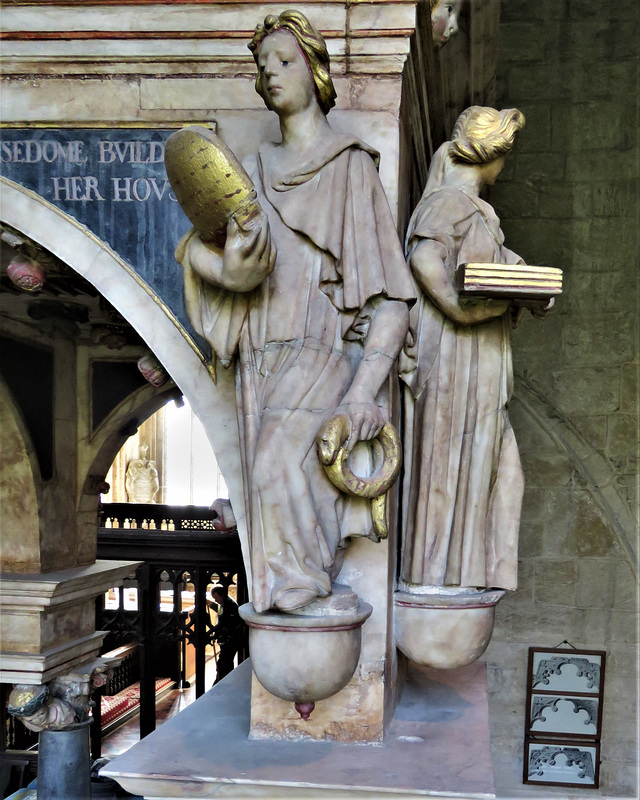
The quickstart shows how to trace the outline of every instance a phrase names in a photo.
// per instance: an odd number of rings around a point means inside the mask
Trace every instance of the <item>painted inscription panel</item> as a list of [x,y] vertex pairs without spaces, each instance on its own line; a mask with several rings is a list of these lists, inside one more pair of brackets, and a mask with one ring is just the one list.
[[0,152],[0,174],[32,190],[74,218],[107,243],[129,264],[171,310],[206,354],[209,347],[193,330],[185,312],[181,271],[174,258],[175,245],[191,226],[170,188],[164,165],[164,144],[173,129],[127,128],[95,128],[73,129],[57,128],[5,129],[1,131]]

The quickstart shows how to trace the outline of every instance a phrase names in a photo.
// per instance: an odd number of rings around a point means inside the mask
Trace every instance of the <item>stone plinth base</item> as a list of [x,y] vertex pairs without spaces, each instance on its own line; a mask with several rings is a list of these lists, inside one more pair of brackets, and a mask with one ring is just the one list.
[[507,593],[503,590],[479,590],[466,588],[432,587],[424,586],[425,592],[396,591],[394,595],[396,644],[411,662],[440,669],[450,669],[465,666],[478,660],[487,648],[493,631],[496,606]]
[[96,660],[107,632],[102,630],[87,636],[80,638],[56,648],[52,648],[39,654],[23,653],[0,653],[0,661],[2,665],[0,672],[0,683],[39,684],[48,682],[59,676],[70,672],[77,667]]
[[490,749],[485,664],[477,663],[450,672],[410,666],[404,691],[383,742],[374,746],[323,741],[259,741],[249,739],[251,668],[247,661],[205,695],[103,769],[102,774],[116,779],[126,790],[152,800],[159,798],[261,797],[268,798],[335,797],[455,797],[461,799],[488,800],[495,797]]
[[269,740],[289,739],[296,740],[303,738],[347,742],[381,742],[383,738],[383,727],[384,687],[380,675],[368,677],[367,681],[357,674],[344,689],[327,700],[318,702],[308,720],[303,720],[292,703],[275,697],[263,688],[254,675],[251,688],[251,738]]
[[121,585],[124,579],[136,569],[141,562],[100,560],[88,566],[40,574],[1,573],[0,578],[0,604],[2,608],[0,619],[0,683],[41,684],[97,658],[105,632],[95,632],[95,598],[112,587]]
[[362,641],[362,628],[371,615],[372,606],[364,602],[348,587],[333,583],[331,595],[293,613],[256,613],[251,602],[240,607],[240,614],[249,627],[249,645],[253,670],[250,737],[255,739],[292,740],[308,739],[353,742],[383,741],[384,685],[381,670],[374,672],[364,666],[356,669],[360,660]]

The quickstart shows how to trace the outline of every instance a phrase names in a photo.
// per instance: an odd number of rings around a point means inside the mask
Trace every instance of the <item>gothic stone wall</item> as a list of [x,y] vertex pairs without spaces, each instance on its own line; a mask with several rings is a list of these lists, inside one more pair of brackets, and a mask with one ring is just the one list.
[[519,442],[527,481],[520,547],[520,589],[498,607],[495,637],[486,655],[490,668],[492,735],[498,788],[515,796],[521,773],[527,650],[530,645],[555,646],[566,639],[578,647],[607,650],[601,777],[602,794],[638,797],[636,724],[637,636],[637,580],[630,565],[637,545],[638,427],[638,54],[640,5],[634,0],[605,5],[602,1],[503,0],[499,42],[498,107],[519,107],[527,116],[527,126],[501,179],[491,191],[491,200],[502,220],[507,244],[531,263],[558,266],[565,270],[565,292],[547,321],[525,320],[514,335],[514,361],[517,377],[511,417]]

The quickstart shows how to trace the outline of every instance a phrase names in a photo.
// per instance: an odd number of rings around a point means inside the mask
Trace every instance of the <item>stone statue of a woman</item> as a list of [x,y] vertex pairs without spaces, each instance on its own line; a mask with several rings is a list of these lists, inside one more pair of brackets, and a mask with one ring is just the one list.
[[473,262],[515,264],[524,262],[504,245],[500,223],[492,207],[479,196],[484,186],[494,184],[525,120],[519,110],[470,107],[458,118],[450,141],[444,143],[434,156],[425,191],[412,217],[406,239],[408,262],[422,294],[412,312],[412,336],[403,354],[402,367],[405,384],[405,465],[401,578],[406,585],[517,588],[517,547],[523,486],[523,476],[516,442],[506,409],[512,391],[511,328],[520,311],[515,300],[493,299],[462,303],[453,278],[458,265]]
[[256,88],[270,110],[278,114],[282,139],[277,143],[264,143],[257,154],[243,164],[255,185],[262,213],[243,229],[231,218],[224,252],[205,246],[194,231],[181,242],[176,253],[184,267],[187,310],[196,330],[206,337],[222,363],[236,365],[237,401],[249,535],[254,609],[293,611],[331,593],[331,581],[337,569],[336,554],[346,536],[370,534],[370,524],[355,522],[347,499],[328,480],[316,454],[315,437],[324,422],[337,413],[348,415],[352,425],[351,442],[374,438],[385,424],[378,396],[407,334],[408,306],[415,294],[374,161],[378,154],[353,136],[335,133],[325,117],[336,101],[325,41],[301,13],[289,10],[257,27],[250,46],[258,68]]

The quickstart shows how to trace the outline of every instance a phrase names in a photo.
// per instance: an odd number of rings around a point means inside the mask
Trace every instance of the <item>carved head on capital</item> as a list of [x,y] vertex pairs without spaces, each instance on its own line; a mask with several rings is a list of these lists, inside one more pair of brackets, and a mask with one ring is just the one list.
[[458,23],[458,18],[462,4],[462,0],[430,0],[430,5],[433,41],[438,50],[448,42],[450,38],[459,32]]
[[[295,10],[286,10],[278,16],[267,15],[263,24],[257,25],[253,38],[248,47],[252,52],[255,62],[259,66],[259,52],[261,44],[270,35],[280,31],[287,32],[293,36],[304,58],[314,83],[316,99],[322,111],[327,114],[335,104],[336,94],[330,74],[330,59],[324,38],[320,34],[303,14]],[[256,91],[260,94],[269,109],[271,106],[263,72],[259,69],[255,84]]]

